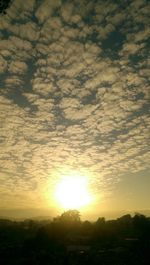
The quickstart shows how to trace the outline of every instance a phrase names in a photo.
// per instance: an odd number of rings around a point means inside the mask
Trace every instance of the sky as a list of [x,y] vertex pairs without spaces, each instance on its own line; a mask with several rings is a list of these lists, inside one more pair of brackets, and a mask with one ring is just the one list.
[[86,211],[87,217],[94,217],[107,213],[150,210],[150,82],[150,59],[149,54],[150,40],[150,5],[149,1],[143,0],[106,1],[96,0],[91,1],[87,0],[25,0],[12,0],[5,12],[0,14],[0,158],[0,215],[17,216],[38,215],[56,215],[59,211],[54,202],[54,190],[57,184],[63,176],[71,174],[87,176],[91,192],[96,198]]

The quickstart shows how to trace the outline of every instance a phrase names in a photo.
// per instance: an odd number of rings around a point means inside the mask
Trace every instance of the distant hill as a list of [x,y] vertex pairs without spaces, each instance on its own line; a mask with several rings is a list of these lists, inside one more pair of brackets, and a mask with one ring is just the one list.
[[7,216],[0,216],[1,221],[2,220],[6,220],[19,221],[29,220],[38,221],[45,221],[54,219],[50,216],[38,216],[34,217],[36,216],[32,217],[28,217],[30,218],[26,217],[18,218]]
[[52,216],[56,216],[56,213],[53,212],[48,209],[22,209],[18,208],[14,209],[8,209],[0,208],[0,218],[2,219],[19,220],[31,219],[34,220],[43,220],[52,219]]
[[[50,213],[50,216],[49,213],[50,212],[49,210],[45,210],[27,209],[26,210],[20,209],[0,209],[0,219],[5,219],[17,221],[22,221],[27,219],[31,219],[37,221],[47,220],[51,220],[59,214],[54,213]],[[146,210],[125,211],[100,211],[93,215],[94,214],[87,213],[86,215],[81,213],[81,219],[84,220],[88,220],[93,221],[97,220],[98,217],[104,217],[108,220],[111,219],[115,219],[127,214],[131,214],[132,216],[136,213],[139,213],[150,217],[150,210]]]

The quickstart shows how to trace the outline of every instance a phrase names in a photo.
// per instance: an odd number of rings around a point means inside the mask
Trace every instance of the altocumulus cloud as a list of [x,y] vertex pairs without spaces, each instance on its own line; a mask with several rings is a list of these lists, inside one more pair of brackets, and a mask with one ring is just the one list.
[[112,189],[126,171],[137,172],[149,167],[150,153],[148,146],[150,139],[150,117],[149,112],[150,92],[149,87],[150,61],[148,55],[148,39],[150,35],[149,20],[150,6],[147,0],[123,1],[100,1],[76,0],[72,1],[50,0],[39,1],[31,0],[13,0],[10,4],[5,13],[1,14],[0,23],[0,71],[1,75],[0,106],[0,146],[1,207],[5,207],[10,201],[16,207],[24,207],[31,206],[42,205],[47,183],[55,181],[55,171],[63,172],[65,167],[71,169],[76,169],[90,172],[93,188],[102,190],[106,192]]

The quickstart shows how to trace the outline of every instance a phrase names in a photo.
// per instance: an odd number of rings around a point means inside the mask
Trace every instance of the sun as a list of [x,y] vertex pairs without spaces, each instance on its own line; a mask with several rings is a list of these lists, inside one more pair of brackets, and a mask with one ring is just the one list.
[[84,177],[79,175],[72,175],[70,176],[63,177],[61,181],[57,184],[55,193],[55,197],[57,201],[62,208],[66,210],[71,209],[79,209],[91,203],[91,197],[88,188],[88,183],[87,178]]

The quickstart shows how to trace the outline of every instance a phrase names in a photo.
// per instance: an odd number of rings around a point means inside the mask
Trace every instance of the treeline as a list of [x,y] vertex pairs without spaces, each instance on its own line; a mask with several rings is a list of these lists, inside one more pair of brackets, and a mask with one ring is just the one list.
[[98,218],[96,222],[85,221],[81,221],[79,212],[75,210],[70,210],[57,217],[52,220],[41,221],[27,220],[19,222],[7,220],[0,220],[0,263],[3,264],[59,264],[109,264],[116,264],[120,265],[124,264],[150,264],[150,238],[150,218],[140,214],[136,214],[132,217],[131,215],[125,215],[115,220],[107,220],[103,217]]

